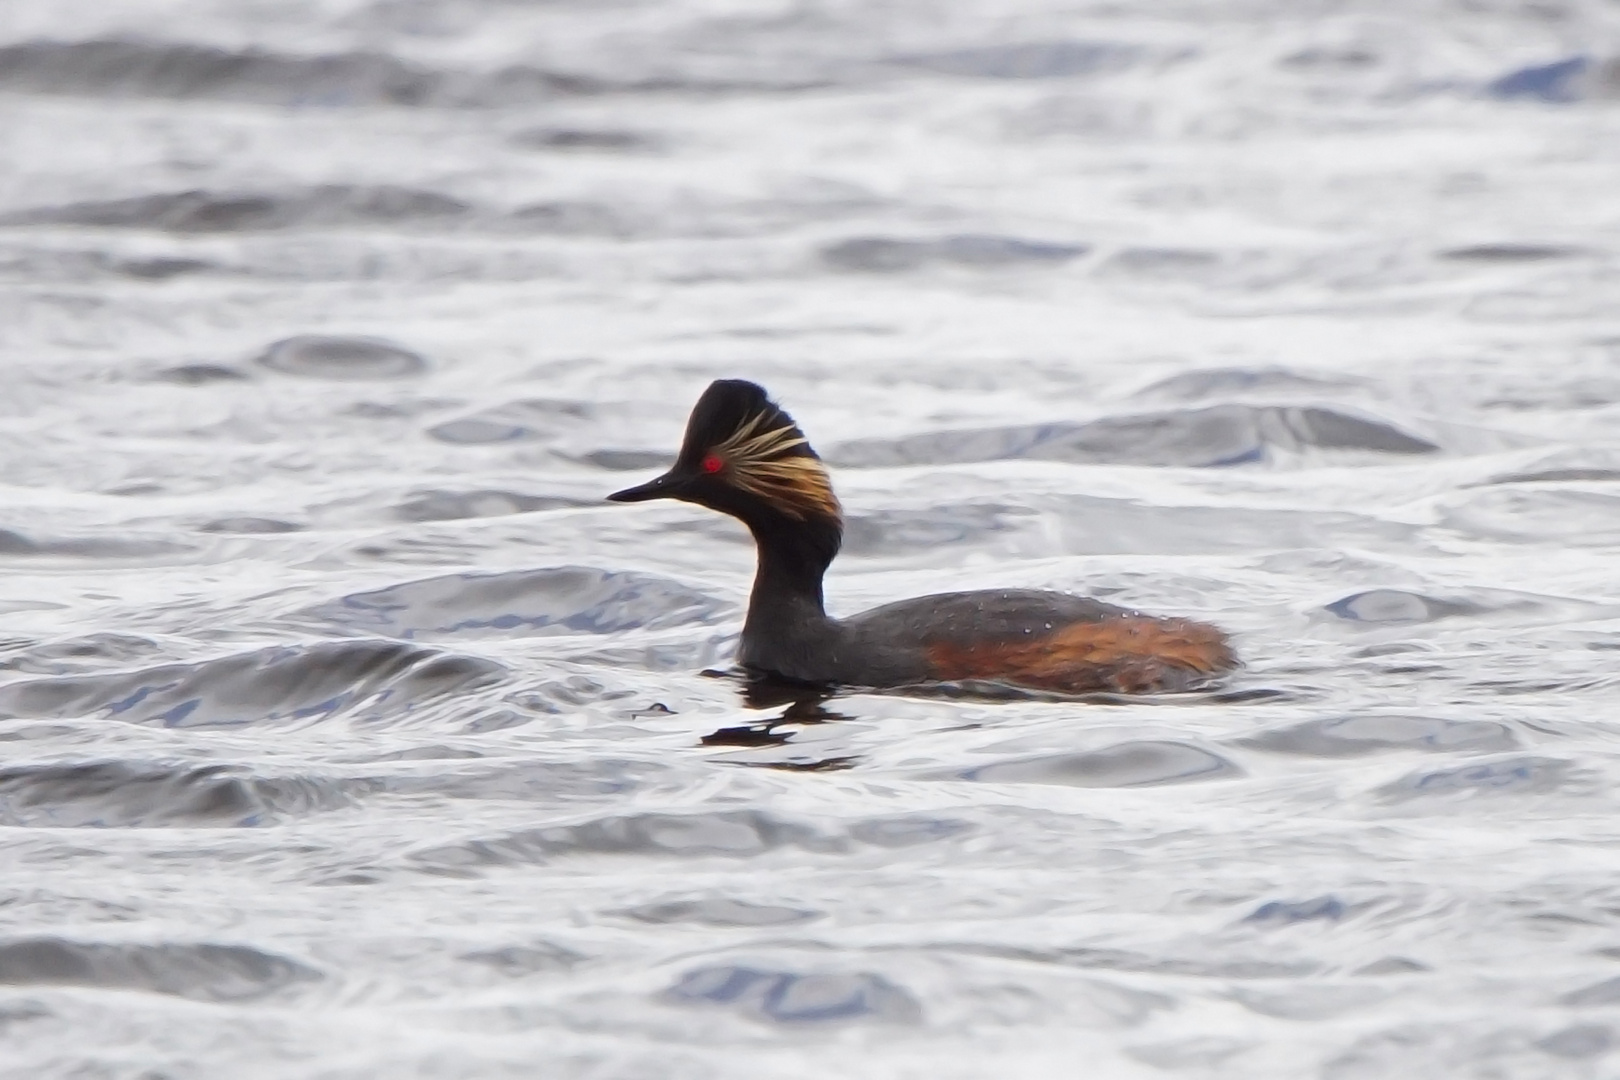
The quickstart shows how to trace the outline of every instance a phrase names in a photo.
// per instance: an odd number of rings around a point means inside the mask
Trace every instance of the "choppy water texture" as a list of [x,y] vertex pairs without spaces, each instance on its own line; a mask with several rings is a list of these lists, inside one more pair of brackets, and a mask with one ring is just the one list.
[[[494,1078],[1599,1077],[1620,1067],[1620,141],[1620,11],[1611,3],[1107,3],[394,0],[5,0],[0,29],[0,1046],[3,1080]],[[602,503],[669,460],[695,395],[714,376],[755,377],[786,402],[833,465],[850,530],[828,588],[836,612],[950,587],[1051,586],[1230,627],[1248,664],[1218,693],[1155,701],[988,700],[971,692],[750,701],[725,677],[753,562],[741,528],[686,506]]]

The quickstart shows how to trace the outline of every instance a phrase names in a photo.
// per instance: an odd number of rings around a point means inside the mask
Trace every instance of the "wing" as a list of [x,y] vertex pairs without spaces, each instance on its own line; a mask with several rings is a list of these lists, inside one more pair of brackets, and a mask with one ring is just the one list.
[[1053,592],[1025,590],[990,590],[929,596],[876,608],[846,621],[848,638],[871,686],[930,680],[986,680],[1066,693],[1112,692],[1133,693],[1185,690],[1207,683],[1209,677],[1231,668],[1237,663],[1225,636],[1218,628],[1186,619],[1158,618],[1088,598]]
[[1064,626],[1130,616],[1138,613],[1097,600],[1059,592],[1035,590],[984,590],[930,595],[889,604],[863,612],[844,621],[845,627],[857,640],[918,649],[988,640],[1033,639],[1050,634]]

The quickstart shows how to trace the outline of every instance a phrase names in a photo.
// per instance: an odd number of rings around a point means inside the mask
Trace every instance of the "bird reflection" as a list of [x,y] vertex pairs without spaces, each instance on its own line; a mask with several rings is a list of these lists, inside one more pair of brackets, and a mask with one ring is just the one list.
[[[757,709],[783,709],[779,714],[747,724],[718,729],[700,739],[701,746],[734,747],[751,750],[787,747],[808,726],[854,721],[854,717],[828,709],[822,704],[832,696],[824,689],[771,680],[745,679],[739,691],[745,705]],[[834,740],[829,740],[827,745],[812,748],[796,743],[791,754],[777,754],[754,757],[743,754],[728,755],[723,760],[738,764],[795,771],[831,771],[851,768],[860,760],[853,754],[820,752],[835,749]]]
[[817,704],[834,696],[834,689],[828,686],[791,681],[750,671],[741,667],[735,666],[729,669],[708,668],[700,672],[701,677],[731,681],[738,684],[740,696],[747,707],[755,709],[768,709],[784,705]]

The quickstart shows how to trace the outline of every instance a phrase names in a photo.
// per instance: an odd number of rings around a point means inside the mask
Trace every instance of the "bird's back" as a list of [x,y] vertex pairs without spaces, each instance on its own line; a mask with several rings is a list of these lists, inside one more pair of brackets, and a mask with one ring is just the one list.
[[843,674],[832,681],[878,686],[931,681],[987,680],[1065,693],[1108,691],[1135,693],[1189,689],[1236,665],[1225,635],[1215,627],[1185,619],[1155,617],[1090,598],[1042,590],[983,590],[923,596],[871,609],[841,622]]

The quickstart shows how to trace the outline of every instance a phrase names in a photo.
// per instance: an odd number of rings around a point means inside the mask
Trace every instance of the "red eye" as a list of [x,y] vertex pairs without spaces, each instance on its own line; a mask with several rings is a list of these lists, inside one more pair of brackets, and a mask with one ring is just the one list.
[[704,473],[711,474],[718,473],[724,466],[723,462],[717,455],[711,454],[702,459],[701,466]]

